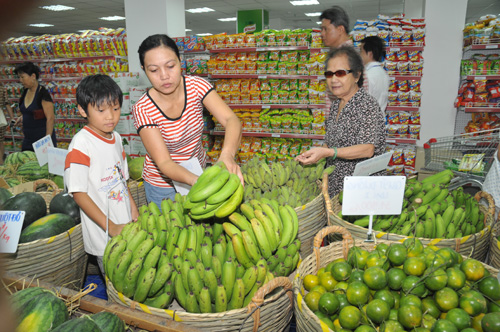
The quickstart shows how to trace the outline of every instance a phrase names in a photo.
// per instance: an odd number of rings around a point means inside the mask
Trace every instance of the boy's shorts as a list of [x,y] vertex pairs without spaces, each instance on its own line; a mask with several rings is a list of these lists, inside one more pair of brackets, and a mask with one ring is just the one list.
[[174,202],[175,194],[176,192],[174,188],[170,187],[171,188],[160,187],[154,186],[146,182],[144,182],[144,186],[146,195],[147,202],[155,202],[161,212],[161,201],[164,199],[170,199]]
[[5,137],[6,130],[7,126],[3,126],[1,127],[0,128],[0,142],[4,141]]

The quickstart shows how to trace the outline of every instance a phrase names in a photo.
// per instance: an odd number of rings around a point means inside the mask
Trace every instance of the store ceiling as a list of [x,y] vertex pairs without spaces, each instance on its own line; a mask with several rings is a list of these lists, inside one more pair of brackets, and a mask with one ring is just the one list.
[[[405,0],[319,0],[320,5],[306,6],[292,6],[288,0],[185,0],[185,9],[204,7],[209,7],[216,10],[208,13],[192,14],[186,11],[186,28],[193,30],[185,35],[191,35],[208,32],[214,34],[223,32],[236,33],[236,22],[220,22],[217,18],[235,17],[237,10],[264,9],[269,12],[269,16],[275,26],[277,23],[279,28],[310,28],[317,27],[318,17],[308,17],[303,13],[310,12],[320,12],[334,4],[342,6],[348,13],[353,24],[356,19],[374,19],[378,13],[390,15],[403,12]],[[13,26],[9,35],[14,37],[28,35],[72,33],[78,33],[78,30],[95,29],[102,27],[114,28],[125,27],[125,21],[103,21],[98,18],[112,15],[125,16],[123,0],[39,0],[18,19],[18,24]],[[500,0],[469,0],[466,22],[473,22],[484,14],[500,14]],[[54,12],[39,8],[39,6],[54,5],[56,4],[70,6],[78,9],[72,11]],[[32,23],[42,23],[53,24],[53,27],[38,28],[27,26]],[[147,0],[137,0],[143,2],[147,7]]]

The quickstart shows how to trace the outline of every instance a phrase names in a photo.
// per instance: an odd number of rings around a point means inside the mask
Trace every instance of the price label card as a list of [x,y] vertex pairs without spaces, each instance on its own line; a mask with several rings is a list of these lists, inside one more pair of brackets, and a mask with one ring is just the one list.
[[14,253],[16,252],[23,223],[25,215],[25,211],[0,211],[0,253]]
[[402,210],[403,198],[405,188],[406,176],[349,176],[344,178],[342,213],[344,215],[387,215],[400,214]]
[[357,164],[353,173],[353,176],[367,176],[378,172],[384,170],[387,166],[392,156],[392,152],[388,152],[383,154],[376,157],[371,158]]
[[48,161],[48,149],[49,147],[53,147],[53,144],[50,135],[46,135],[46,136],[37,141],[32,144],[35,153],[40,166],[41,166],[45,165]]
[[275,138],[279,138],[282,136],[279,134],[271,134],[271,137]]
[[49,171],[50,173],[62,176],[64,175],[65,160],[68,152],[67,150],[58,148],[50,147],[49,149],[48,147],[49,165]]
[[[178,165],[182,166],[191,172],[198,176],[202,174],[203,170],[197,158],[192,158],[188,160],[180,163]],[[188,194],[191,187],[190,185],[183,183],[175,181],[173,181],[174,186],[177,192],[184,196]]]

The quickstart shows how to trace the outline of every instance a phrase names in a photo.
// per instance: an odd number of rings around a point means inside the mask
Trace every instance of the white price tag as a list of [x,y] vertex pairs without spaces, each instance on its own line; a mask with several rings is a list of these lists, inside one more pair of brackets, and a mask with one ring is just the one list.
[[64,176],[65,162],[66,157],[68,152],[68,150],[58,148],[50,147],[48,149],[49,162],[48,160],[49,166],[49,173]]
[[492,44],[490,45],[486,45],[485,48],[488,49],[496,49],[500,46],[497,44]]
[[474,80],[486,80],[486,77],[484,76],[476,76],[475,75]]
[[23,223],[25,216],[25,211],[0,211],[0,253],[16,253],[20,235],[22,229]]
[[[178,164],[196,175],[201,175],[203,171],[199,162],[197,158],[192,158],[188,160],[180,163]],[[184,196],[188,194],[191,187],[190,185],[184,183],[176,182],[178,181],[173,181],[174,186],[177,192]]]
[[270,109],[271,106],[269,105],[262,105],[262,109]]
[[279,138],[282,136],[279,134],[271,134],[271,137],[275,138]]
[[267,75],[258,75],[258,79],[267,79]]
[[53,147],[53,144],[50,135],[46,135],[46,136],[40,139],[32,144],[35,153],[39,164],[41,166],[45,165],[48,161],[48,149],[49,147]]

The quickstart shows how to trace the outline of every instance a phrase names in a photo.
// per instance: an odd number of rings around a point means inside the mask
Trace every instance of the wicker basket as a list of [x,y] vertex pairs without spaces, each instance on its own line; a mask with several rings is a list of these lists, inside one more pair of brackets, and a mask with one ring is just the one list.
[[301,243],[300,253],[301,257],[306,257],[312,253],[312,246],[314,237],[320,229],[321,230],[327,223],[327,215],[325,207],[325,190],[328,194],[328,176],[326,173],[321,184],[322,193],[309,202],[305,205],[295,208],[298,217],[299,223],[298,237]]
[[[328,327],[322,322],[317,317],[308,307],[303,299],[305,292],[303,285],[303,277],[309,274],[316,274],[319,269],[338,258],[342,258],[347,259],[347,255],[350,248],[355,245],[371,252],[375,246],[373,242],[368,243],[352,237],[348,230],[343,227],[337,226],[330,226],[321,230],[314,239],[314,254],[307,257],[298,268],[296,277],[293,283],[294,301],[294,310],[297,326],[297,331],[317,331],[319,332],[328,331]],[[342,236],[342,241],[334,242],[325,247],[321,247],[324,237],[336,232]],[[491,266],[485,265],[485,267],[491,274],[496,276],[499,271]]]
[[23,276],[34,277],[53,284],[57,286],[61,286],[80,291],[84,281],[87,263],[87,255],[84,249],[81,224],[78,225],[65,232],[53,237],[38,240],[31,242],[19,244],[15,254],[4,254],[1,259],[4,270]]
[[500,235],[500,213],[498,218],[496,222],[492,228],[490,244],[490,249],[488,263],[492,266],[496,268],[500,268],[500,240],[497,239]]
[[109,299],[124,306],[169,319],[181,322],[187,325],[206,331],[222,332],[231,331],[282,331],[288,326],[293,314],[292,309],[293,301],[291,291],[292,284],[289,278],[285,277],[279,277],[272,280],[260,288],[255,294],[251,302],[247,307],[219,313],[203,314],[196,314],[187,312],[175,303],[172,306],[180,309],[159,309],[142,304],[125,297],[122,293],[118,293],[107,277],[106,279],[107,291]]
[[[477,233],[459,238],[449,239],[437,239],[419,238],[424,245],[434,245],[438,247],[446,247],[451,248],[465,256],[470,256],[484,263],[489,249],[491,230],[493,223],[495,204],[493,198],[487,192],[478,192],[474,198],[478,201],[484,198],[488,203],[488,209],[480,204],[480,209],[486,215],[484,220],[485,228]],[[351,233],[354,238],[366,239],[367,235],[367,228],[358,226],[337,217],[342,208],[337,195],[330,200],[328,199],[326,204],[328,213],[328,225],[338,225],[346,228]],[[408,236],[378,231],[373,231],[374,238],[382,239],[393,242],[403,242]]]
[[127,182],[128,187],[137,207],[148,204],[147,203],[145,189],[143,181],[138,181],[130,179]]
[[24,183],[13,187],[9,189],[14,195],[18,194],[22,192],[35,192],[44,198],[47,206],[47,213],[49,210],[50,200],[63,190],[57,186],[57,184],[51,180],[47,179],[40,179],[38,180]]

